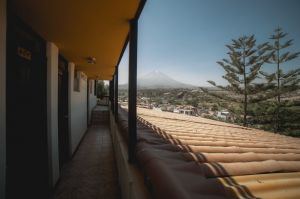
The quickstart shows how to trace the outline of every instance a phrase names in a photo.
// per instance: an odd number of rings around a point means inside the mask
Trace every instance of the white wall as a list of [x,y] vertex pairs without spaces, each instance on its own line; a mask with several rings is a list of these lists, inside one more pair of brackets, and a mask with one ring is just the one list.
[[6,0],[0,0],[0,199],[5,198],[5,187],[6,155],[6,88],[5,90],[6,84]]
[[59,178],[59,160],[58,137],[58,58],[59,52],[57,46],[49,41],[47,44],[47,122],[48,146],[49,164],[50,168],[49,172],[50,176],[50,184],[55,185]]
[[[80,141],[87,129],[87,80],[83,78],[80,78],[80,92],[74,91],[73,88],[74,74],[74,70],[75,66],[74,63],[69,63],[69,117],[70,141],[71,153],[73,154]],[[86,77],[83,73],[82,76]]]
[[92,111],[94,107],[95,107],[97,103],[97,98],[95,94],[94,96],[95,81],[93,80],[89,80],[89,84],[91,84],[92,93],[89,93],[89,124],[91,124],[92,115]]

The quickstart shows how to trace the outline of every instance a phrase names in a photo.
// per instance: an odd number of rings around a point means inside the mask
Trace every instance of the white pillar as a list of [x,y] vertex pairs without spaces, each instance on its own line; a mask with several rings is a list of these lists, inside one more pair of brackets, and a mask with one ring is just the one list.
[[5,194],[6,168],[6,0],[0,0],[0,55],[0,198],[5,198]]
[[57,46],[51,42],[47,42],[47,113],[48,147],[49,161],[50,183],[53,187],[59,179],[59,160],[58,137],[58,60],[59,52]]
[[73,94],[74,84],[74,80],[75,64],[71,62],[69,62],[68,65],[68,99],[68,106],[69,113],[68,111],[69,119],[69,144],[70,158],[73,152],[72,149],[73,142],[72,137],[73,128],[72,130],[72,122],[73,118],[72,113],[72,102]]

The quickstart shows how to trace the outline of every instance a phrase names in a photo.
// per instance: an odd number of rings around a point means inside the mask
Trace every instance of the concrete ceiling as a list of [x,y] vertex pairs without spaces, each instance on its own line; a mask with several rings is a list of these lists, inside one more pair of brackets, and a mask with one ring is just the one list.
[[[25,1],[15,1],[13,6],[20,17],[45,39],[54,43],[58,46],[61,54],[69,61],[75,63],[77,69],[81,70],[86,73],[89,78],[111,79],[121,53],[129,31],[129,22],[135,15],[139,6],[140,0],[27,0]],[[96,64],[88,64],[86,58],[90,56],[96,58]]]

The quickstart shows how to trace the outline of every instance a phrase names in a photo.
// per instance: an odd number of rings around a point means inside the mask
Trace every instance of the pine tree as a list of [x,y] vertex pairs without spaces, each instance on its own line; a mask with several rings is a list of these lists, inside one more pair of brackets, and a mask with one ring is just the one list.
[[98,80],[96,87],[97,89],[97,97],[101,99],[106,95],[108,94],[108,88],[105,84],[103,80]]
[[[216,85],[215,81],[207,81],[212,85],[219,88],[224,91],[226,91],[221,94],[216,92],[211,92],[204,88],[201,88],[203,91],[217,98],[242,106],[243,109],[241,111],[235,110],[237,118],[242,112],[243,118],[243,125],[247,126],[248,107],[249,103],[255,103],[264,100],[266,100],[269,96],[263,92],[267,90],[273,85],[271,84],[267,84],[259,83],[256,81],[259,75],[259,72],[262,66],[269,58],[266,54],[268,48],[268,44],[266,43],[260,45],[256,45],[256,40],[253,35],[251,36],[244,36],[237,39],[233,39],[231,44],[226,46],[229,50],[228,54],[230,59],[223,59],[217,62],[225,71],[226,74],[222,77],[228,82],[227,86]],[[234,107],[232,111],[235,109]]]
[[273,35],[271,35],[270,40],[273,42],[270,44],[268,44],[268,49],[270,53],[270,60],[267,62],[276,66],[276,71],[270,74],[263,72],[260,73],[266,78],[267,82],[272,84],[276,83],[276,88],[273,93],[276,97],[277,103],[275,107],[275,131],[278,132],[283,130],[282,127],[286,126],[284,117],[290,115],[289,120],[293,120],[292,115],[296,118],[295,114],[289,107],[291,107],[291,102],[287,103],[282,101],[281,99],[283,95],[299,89],[300,78],[300,68],[292,70],[285,72],[281,69],[283,64],[296,58],[299,56],[300,52],[292,53],[286,50],[293,45],[293,40],[284,41],[287,34],[283,32],[281,28],[276,28]]

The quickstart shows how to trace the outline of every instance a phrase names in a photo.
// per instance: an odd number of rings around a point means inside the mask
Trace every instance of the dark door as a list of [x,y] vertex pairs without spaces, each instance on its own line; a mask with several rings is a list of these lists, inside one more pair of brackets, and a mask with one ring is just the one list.
[[63,166],[69,159],[70,155],[69,140],[68,119],[68,62],[61,56],[59,56],[59,60],[58,79],[58,128],[59,150],[59,162],[60,168],[61,170]]
[[46,114],[47,116],[46,95],[47,68],[45,54],[45,42],[27,26],[17,18],[10,14],[8,15],[7,50],[7,177],[6,181],[7,187],[7,198],[47,198],[49,189],[47,131]]

